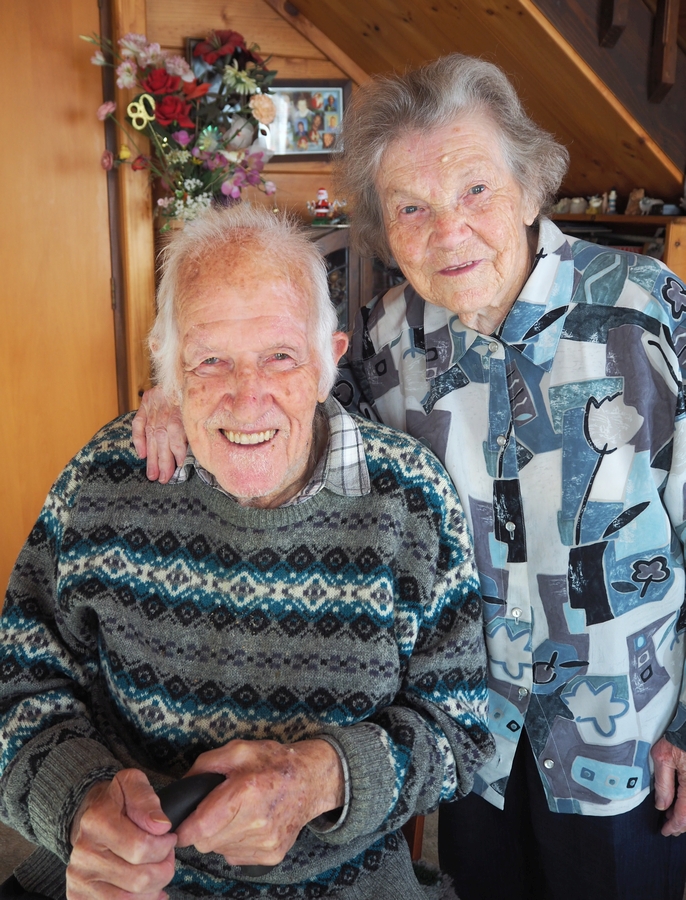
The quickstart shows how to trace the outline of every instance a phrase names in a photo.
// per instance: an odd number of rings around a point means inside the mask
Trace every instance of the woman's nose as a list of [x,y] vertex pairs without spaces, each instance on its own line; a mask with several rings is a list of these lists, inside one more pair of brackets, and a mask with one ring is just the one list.
[[436,247],[451,249],[460,244],[470,235],[471,231],[464,208],[460,204],[452,208],[440,211],[435,214],[432,235],[432,241]]

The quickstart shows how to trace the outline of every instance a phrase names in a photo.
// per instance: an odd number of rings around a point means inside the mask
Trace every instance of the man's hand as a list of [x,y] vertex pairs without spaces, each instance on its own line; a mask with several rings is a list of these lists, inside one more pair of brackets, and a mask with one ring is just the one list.
[[210,771],[222,772],[228,779],[212,791],[178,829],[179,846],[193,845],[202,853],[217,852],[233,865],[274,865],[281,862],[304,826],[322,813],[342,806],[344,801],[344,778],[338,753],[324,740],[306,740],[289,746],[272,741],[251,741],[235,740],[221,748],[201,754],[188,774]]
[[140,458],[147,458],[146,472],[148,479],[167,483],[174,473],[176,467],[182,465],[186,455],[187,441],[179,407],[171,404],[162,389],[157,386],[145,392],[133,422],[132,431],[134,446]]
[[171,824],[161,811],[159,800],[143,773],[135,769],[119,771],[112,781],[98,783],[87,794],[73,821],[70,834],[72,852],[66,874],[68,900],[113,900],[134,897],[138,900],[161,900],[167,896],[163,889],[173,878],[176,835],[169,832]]
[[657,809],[666,811],[666,821],[660,832],[665,836],[678,835],[686,831],[686,752],[673,745],[663,737],[653,747],[651,751],[655,770],[655,804]]

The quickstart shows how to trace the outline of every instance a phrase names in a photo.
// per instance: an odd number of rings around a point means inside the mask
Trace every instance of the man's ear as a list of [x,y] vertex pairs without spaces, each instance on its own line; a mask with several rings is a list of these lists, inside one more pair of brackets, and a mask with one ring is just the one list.
[[336,366],[347,349],[349,342],[348,334],[338,331],[333,333],[332,337],[333,355]]

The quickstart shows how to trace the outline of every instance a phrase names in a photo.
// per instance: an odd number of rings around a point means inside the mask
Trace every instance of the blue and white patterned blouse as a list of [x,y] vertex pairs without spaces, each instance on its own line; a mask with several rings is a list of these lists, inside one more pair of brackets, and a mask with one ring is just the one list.
[[686,748],[686,708],[678,706],[684,660],[681,612],[684,596],[683,544],[686,486],[686,415],[683,380],[686,370],[686,288],[660,261],[566,237],[550,220],[542,220],[535,268],[496,336],[477,334],[444,308],[425,303],[408,284],[399,285],[361,311],[335,394],[343,405],[410,433],[428,445],[445,464],[459,491],[473,533],[484,601],[484,624],[490,660],[490,724],[498,742],[496,756],[480,773],[475,789],[500,808],[518,739],[526,725],[551,810],[601,815],[622,813],[639,804],[650,790],[650,748],[671,725],[673,742]]

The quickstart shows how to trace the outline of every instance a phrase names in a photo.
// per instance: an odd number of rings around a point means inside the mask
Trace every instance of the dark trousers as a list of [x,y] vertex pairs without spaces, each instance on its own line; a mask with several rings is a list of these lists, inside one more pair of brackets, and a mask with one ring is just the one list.
[[444,804],[439,811],[439,854],[441,869],[452,877],[460,900],[682,900],[686,878],[686,833],[677,837],[663,837],[659,832],[665,816],[655,809],[653,793],[637,808],[621,815],[601,817],[550,812],[528,739],[522,734],[507,787],[504,810],[499,810],[474,793],[453,804]]

